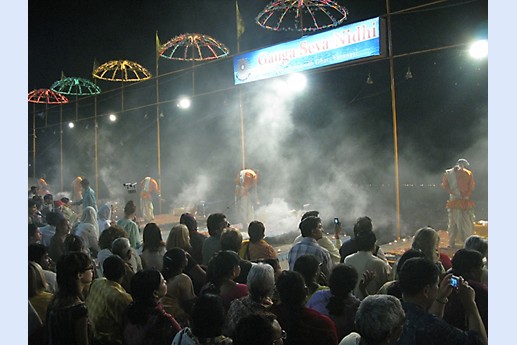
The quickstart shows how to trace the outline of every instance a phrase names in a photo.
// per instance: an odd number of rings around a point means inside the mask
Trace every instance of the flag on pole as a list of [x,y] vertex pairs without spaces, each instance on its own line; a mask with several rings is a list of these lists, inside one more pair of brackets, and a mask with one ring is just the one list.
[[236,0],[235,4],[236,6],[236,14],[237,32],[237,41],[244,32],[245,31],[244,22],[242,18],[239,10],[238,1]]
[[158,31],[156,31],[156,58],[158,59],[160,55],[161,51],[161,45],[160,40],[158,35]]

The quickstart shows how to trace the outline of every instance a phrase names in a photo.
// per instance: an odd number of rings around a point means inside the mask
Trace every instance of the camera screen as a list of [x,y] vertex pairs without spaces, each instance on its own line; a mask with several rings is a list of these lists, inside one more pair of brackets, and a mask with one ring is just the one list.
[[450,285],[453,287],[458,287],[458,278],[456,277],[451,277],[450,281]]

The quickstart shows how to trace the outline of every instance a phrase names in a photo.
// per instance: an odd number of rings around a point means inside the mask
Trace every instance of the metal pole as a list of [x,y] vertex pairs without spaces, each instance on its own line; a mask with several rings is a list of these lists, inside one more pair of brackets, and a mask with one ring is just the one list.
[[393,123],[394,151],[395,186],[396,198],[396,237],[398,241],[400,238],[401,227],[400,214],[400,199],[399,176],[398,147],[397,120],[396,101],[396,97],[394,77],[394,69],[392,45],[391,18],[389,0],[386,0],[387,16],[388,48],[390,72],[391,99]]
[[97,113],[97,96],[95,96],[94,99],[94,131],[95,163],[95,190],[97,194],[97,198],[99,199],[101,198],[101,194],[99,190],[98,165],[98,134]]
[[37,104],[33,103],[33,178],[36,179],[36,105]]
[[245,145],[244,128],[244,124],[243,120],[244,114],[243,116],[242,97],[242,92],[240,87],[239,90],[239,105],[240,117],[241,137],[241,145],[242,165],[242,169],[244,170],[246,166],[245,157]]
[[64,190],[63,179],[63,133],[62,110],[62,106],[60,103],[60,190],[62,191]]
[[[159,56],[157,56],[156,61],[156,69],[155,73],[156,77],[156,113],[157,135],[157,162],[158,184],[160,191],[163,191],[163,188],[161,180],[161,155],[160,132],[160,119],[159,96],[159,85],[158,72],[159,74],[158,60]],[[162,215],[162,200],[159,196],[159,211]]]

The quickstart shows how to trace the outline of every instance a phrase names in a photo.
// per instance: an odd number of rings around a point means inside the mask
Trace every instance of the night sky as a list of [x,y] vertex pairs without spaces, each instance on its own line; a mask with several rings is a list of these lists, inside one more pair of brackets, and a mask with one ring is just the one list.
[[[246,166],[260,170],[260,192],[263,218],[266,212],[280,214],[267,225],[278,233],[289,230],[272,224],[292,209],[299,210],[305,205],[321,210],[323,217],[340,216],[349,227],[358,216],[369,215],[389,239],[394,233],[395,206],[393,128],[388,59],[353,65],[336,65],[307,73],[308,88],[296,97],[279,94],[272,86],[275,80],[265,80],[234,87],[231,56],[236,54],[235,2],[229,0],[177,1],[100,1],[31,1],[28,14],[28,91],[49,87],[62,76],[91,79],[94,60],[101,64],[110,60],[125,59],[138,62],[155,75],[155,34],[157,30],[162,43],[180,34],[194,32],[210,35],[230,48],[230,57],[209,63],[196,64],[159,59],[160,90],[162,186],[167,209],[206,200],[210,211],[225,212],[231,217],[233,210],[233,181],[242,165],[239,114],[239,94],[240,90],[245,119]],[[473,197],[477,204],[478,220],[488,220],[488,61],[469,58],[466,46],[474,39],[487,39],[488,1],[448,1],[417,8],[431,1],[391,1],[393,48],[394,55],[414,54],[394,59],[396,93],[402,234],[411,234],[422,226],[446,227],[445,202],[448,196],[440,188],[441,173],[463,157],[470,161],[478,185]],[[122,182],[140,181],[145,175],[157,175],[155,78],[146,82],[126,84],[98,81],[103,93],[96,98],[99,118],[99,195],[106,200],[125,198]],[[45,174],[52,185],[60,184],[59,115],[62,110],[64,121],[79,120],[74,131],[63,128],[65,190],[79,173],[94,179],[94,98],[70,96],[70,104],[50,107],[36,106],[37,148],[37,175]],[[244,52],[299,38],[300,32],[276,32],[264,29],[255,23],[254,18],[269,1],[241,0],[239,4],[245,27],[240,43],[240,51]],[[335,1],[349,10],[349,16],[343,25],[386,14],[386,2],[377,0]],[[175,102],[181,94],[190,95],[194,89],[193,107],[181,112]],[[29,116],[28,144],[29,184],[32,176],[32,116]],[[116,113],[120,118],[115,126],[106,123],[108,113]],[[409,67],[413,73],[413,79],[404,78]],[[369,72],[375,84],[365,84]],[[34,113],[34,104],[28,104],[29,115]],[[396,13],[407,8],[417,9],[400,14]],[[457,45],[462,47],[439,49]]]

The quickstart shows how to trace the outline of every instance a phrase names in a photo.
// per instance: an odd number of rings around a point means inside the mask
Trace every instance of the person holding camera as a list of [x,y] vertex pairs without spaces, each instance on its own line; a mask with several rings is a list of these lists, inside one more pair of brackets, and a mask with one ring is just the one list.
[[[488,338],[479,312],[475,302],[475,292],[463,278],[454,276],[450,272],[440,281],[439,269],[434,263],[424,258],[411,258],[405,262],[401,269],[399,279],[403,300],[403,307],[406,314],[406,319],[401,337],[395,344],[399,345],[434,344],[438,345],[445,344],[453,345],[468,344],[488,344]],[[468,321],[468,330],[464,331],[451,325],[442,318],[449,296],[453,293],[457,294],[465,310],[465,314]]]

